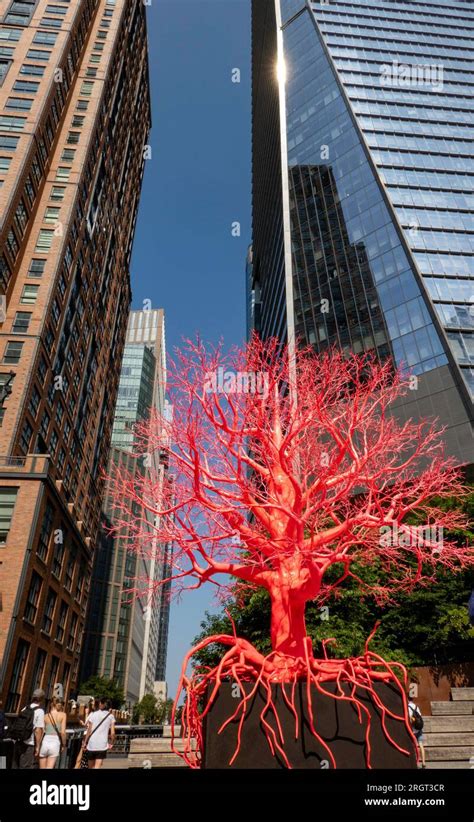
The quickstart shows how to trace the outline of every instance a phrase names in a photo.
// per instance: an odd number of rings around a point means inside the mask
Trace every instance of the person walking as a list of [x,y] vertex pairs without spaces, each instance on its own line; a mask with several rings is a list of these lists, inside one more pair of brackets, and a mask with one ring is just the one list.
[[83,744],[83,749],[87,752],[88,762],[89,769],[100,769],[107,754],[114,744],[115,736],[115,719],[110,709],[112,704],[106,699],[102,697],[99,701],[99,709],[89,714],[86,727],[86,732]]
[[85,710],[84,716],[84,720],[79,720],[80,724],[85,727],[87,725],[87,721],[90,714],[99,709],[99,700],[96,698],[91,698]]
[[409,701],[408,704],[409,717],[413,733],[415,737],[420,752],[421,764],[421,768],[426,768],[426,760],[424,744],[423,729],[424,724],[421,712],[417,705],[413,701]]
[[[34,769],[38,767],[38,758],[44,730],[44,707],[45,694],[42,689],[36,689],[33,693],[29,706],[25,706],[14,721],[11,735],[15,740],[12,765],[12,769]],[[23,732],[25,728],[32,731],[24,738]]]
[[40,748],[39,759],[40,769],[51,769],[55,768],[57,760],[61,752],[61,749],[66,747],[66,722],[67,718],[64,709],[64,703],[57,698],[53,698],[49,712],[45,715],[44,728],[44,733]]

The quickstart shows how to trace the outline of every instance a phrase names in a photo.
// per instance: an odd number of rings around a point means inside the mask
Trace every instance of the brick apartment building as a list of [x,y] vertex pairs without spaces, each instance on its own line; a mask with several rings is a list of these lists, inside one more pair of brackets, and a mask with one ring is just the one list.
[[145,5],[139,0],[0,0],[0,398],[0,480],[0,695],[7,711],[17,711],[34,687],[42,686],[50,696],[54,684],[61,681],[68,697],[76,688],[84,622],[103,493],[101,470],[107,462],[131,296],[129,266],[150,125],[150,109]]

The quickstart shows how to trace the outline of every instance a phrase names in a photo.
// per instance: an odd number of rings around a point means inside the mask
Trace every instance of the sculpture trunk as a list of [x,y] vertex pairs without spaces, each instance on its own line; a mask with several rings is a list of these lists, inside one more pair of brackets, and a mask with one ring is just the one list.
[[305,639],[306,635],[305,616],[305,607],[306,601],[301,595],[294,591],[290,592],[280,589],[270,591],[271,603],[271,638],[273,650],[289,656],[305,658]]

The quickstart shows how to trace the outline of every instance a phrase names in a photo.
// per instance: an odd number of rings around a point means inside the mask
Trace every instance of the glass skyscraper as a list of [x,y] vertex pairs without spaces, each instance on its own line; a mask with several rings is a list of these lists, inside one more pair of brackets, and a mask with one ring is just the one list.
[[357,352],[376,350],[381,358],[391,356],[396,364],[405,364],[419,381],[397,410],[402,417],[437,416],[446,427],[447,449],[463,462],[474,462],[472,431],[472,399],[474,392],[474,227],[469,213],[473,205],[472,70],[474,59],[474,8],[470,2],[409,1],[305,2],[301,0],[257,0],[253,4],[253,190],[252,309],[253,327],[263,335],[307,342],[321,350],[331,344]]
[[[172,555],[172,545],[156,545],[156,551],[140,554],[127,551],[128,534],[111,535],[109,531],[116,515],[110,483],[106,483],[100,544],[96,552],[82,661],[82,682],[94,674],[113,679],[123,688],[126,701],[133,705],[146,693],[153,693],[155,681],[163,682],[165,678],[170,606],[168,581],[163,583],[157,595],[152,595],[156,584],[169,578]],[[131,474],[142,474],[148,470],[142,454],[137,452],[134,426],[148,418],[152,412],[167,415],[171,413],[165,398],[166,366],[165,320],[162,308],[130,312],[112,433],[110,464],[121,465]],[[154,476],[163,479],[168,467],[160,450],[150,454]],[[153,518],[137,506],[136,514],[149,518],[151,535],[154,525]],[[129,593],[133,589],[139,589],[139,595]]]

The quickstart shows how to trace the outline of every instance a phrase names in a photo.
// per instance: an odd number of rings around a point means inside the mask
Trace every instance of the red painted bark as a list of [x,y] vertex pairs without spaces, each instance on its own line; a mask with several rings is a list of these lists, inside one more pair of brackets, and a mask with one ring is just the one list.
[[[246,348],[224,355],[220,349],[209,351],[201,344],[189,344],[170,368],[169,397],[173,407],[173,420],[154,418],[137,428],[137,450],[147,457],[148,470],[136,477],[117,467],[110,479],[116,512],[114,533],[127,535],[129,549],[145,556],[154,554],[157,545],[175,544],[172,577],[175,592],[213,582],[225,592],[225,576],[268,589],[272,603],[271,634],[273,654],[265,659],[237,636],[219,640],[231,645],[221,667],[211,675],[217,684],[225,671],[230,677],[264,677],[290,683],[299,677],[312,677],[319,683],[342,676],[352,683],[357,678],[394,677],[383,660],[374,663],[374,655],[346,662],[341,674],[340,661],[316,660],[305,630],[305,603],[318,597],[320,602],[341,580],[357,576],[358,565],[377,563],[391,582],[374,586],[371,591],[380,601],[431,578],[435,567],[462,568],[472,561],[472,551],[442,537],[443,530],[466,526],[462,514],[444,510],[435,500],[465,493],[458,469],[443,453],[442,434],[435,421],[398,423],[389,413],[393,402],[412,388],[407,377],[367,355],[348,357],[337,350],[318,356],[311,350],[298,351],[294,360],[273,341],[262,343],[256,338]],[[189,727],[196,725],[197,696],[207,677],[196,682],[183,673],[182,686],[188,689]],[[165,454],[170,470],[166,482],[153,466],[155,453]],[[421,532],[406,522],[415,511],[429,531]],[[326,571],[337,566],[338,580],[329,584]],[[136,591],[149,590],[150,580],[136,580]]]

